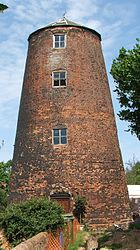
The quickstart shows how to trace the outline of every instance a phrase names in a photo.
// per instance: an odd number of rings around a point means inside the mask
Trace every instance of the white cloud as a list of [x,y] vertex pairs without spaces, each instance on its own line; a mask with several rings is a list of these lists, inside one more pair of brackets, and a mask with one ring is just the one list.
[[87,1],[83,0],[77,1],[73,0],[69,0],[68,9],[68,16],[69,16],[74,20],[78,20],[84,24],[83,22],[96,13],[97,13],[98,9],[97,1],[95,0],[85,0]]
[[97,20],[95,20],[92,18],[93,19],[88,19],[87,23],[86,21],[86,26],[91,28],[99,32],[100,29],[102,25],[101,21]]
[[127,1],[127,3],[121,2],[121,5],[119,1],[117,2],[110,2],[106,4],[102,10],[103,16],[108,19],[108,18],[113,20],[118,19],[123,20],[123,25],[129,24],[131,22],[131,18],[133,18],[135,14],[136,6],[134,2],[135,1],[131,2]]

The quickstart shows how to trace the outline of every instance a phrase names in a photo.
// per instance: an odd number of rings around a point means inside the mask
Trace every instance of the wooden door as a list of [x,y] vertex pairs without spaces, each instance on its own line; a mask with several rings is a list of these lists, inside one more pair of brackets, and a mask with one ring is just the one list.
[[70,195],[66,193],[56,193],[58,194],[54,194],[50,196],[51,200],[53,200],[59,203],[63,208],[65,212],[66,213],[70,213]]

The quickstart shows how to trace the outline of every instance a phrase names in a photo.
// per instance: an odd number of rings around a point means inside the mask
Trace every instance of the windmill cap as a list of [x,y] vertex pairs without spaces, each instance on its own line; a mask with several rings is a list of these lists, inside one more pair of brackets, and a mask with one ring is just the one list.
[[59,19],[59,20],[44,27],[37,30],[30,34],[28,40],[30,40],[31,36],[37,33],[46,29],[48,29],[58,27],[77,27],[88,30],[89,31],[98,36],[101,41],[101,35],[96,31],[92,29],[81,25],[69,20],[65,17],[61,18],[63,19]]

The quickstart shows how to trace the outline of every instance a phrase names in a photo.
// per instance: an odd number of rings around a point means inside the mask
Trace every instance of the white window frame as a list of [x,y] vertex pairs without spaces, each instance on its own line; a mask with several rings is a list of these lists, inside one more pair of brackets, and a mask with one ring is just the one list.
[[[52,131],[52,143],[54,146],[58,146],[63,145],[61,146],[65,145],[64,146],[68,144],[68,130],[65,126],[65,128],[54,128]],[[67,135],[63,136],[61,134],[62,129],[66,129],[66,134]],[[56,136],[59,140],[59,143],[57,144],[54,143],[54,139]],[[61,143],[61,140],[64,136],[66,139],[66,143]],[[57,136],[54,135],[54,130],[58,130],[59,135]]]
[[[58,33],[57,35],[57,33],[53,35],[53,48],[58,49],[65,49],[66,47],[66,34]],[[56,36],[60,36],[58,37],[63,36],[64,36],[64,47],[61,47],[61,42],[60,37],[58,42],[59,43],[59,47],[56,47],[55,45],[55,41],[56,43],[55,38]]]
[[[67,71],[63,70],[59,70],[57,71],[58,70],[52,72],[52,87],[55,88],[63,88],[67,87]],[[65,79],[64,77],[66,85],[60,85],[60,83],[61,79],[62,79],[64,78],[60,78],[60,74],[59,77],[58,78],[54,78],[54,74],[56,73],[61,74],[59,73],[65,73]],[[54,85],[54,80],[57,79],[58,79],[59,83],[59,85],[57,86]]]

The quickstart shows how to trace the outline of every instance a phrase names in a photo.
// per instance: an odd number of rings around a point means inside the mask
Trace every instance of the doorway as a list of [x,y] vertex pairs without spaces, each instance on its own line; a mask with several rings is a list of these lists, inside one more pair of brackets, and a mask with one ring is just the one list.
[[51,195],[50,194],[50,199],[57,202],[58,203],[62,206],[65,212],[66,213],[70,213],[70,194],[62,192],[58,192],[60,193],[55,193]]

